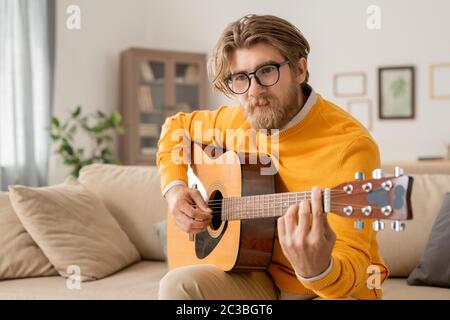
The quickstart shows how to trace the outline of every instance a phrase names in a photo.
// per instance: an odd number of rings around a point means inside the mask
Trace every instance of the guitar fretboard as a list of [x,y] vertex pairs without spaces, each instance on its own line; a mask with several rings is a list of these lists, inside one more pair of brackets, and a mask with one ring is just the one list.
[[292,204],[299,204],[302,200],[310,199],[311,195],[311,192],[288,192],[282,193],[250,196],[225,198],[221,200],[222,210],[221,217],[223,221],[230,220],[251,219],[255,218],[274,217],[282,216]]

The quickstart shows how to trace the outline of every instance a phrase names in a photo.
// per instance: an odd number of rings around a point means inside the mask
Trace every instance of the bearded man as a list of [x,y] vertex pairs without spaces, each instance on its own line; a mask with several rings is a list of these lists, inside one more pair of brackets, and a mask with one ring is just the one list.
[[198,191],[187,186],[187,164],[172,161],[172,151],[178,143],[170,138],[175,130],[182,129],[193,137],[195,122],[200,122],[203,130],[215,129],[218,133],[213,139],[225,148],[241,149],[227,144],[226,129],[259,130],[278,129],[279,150],[276,180],[276,192],[312,190],[311,199],[289,207],[284,215],[278,219],[272,261],[267,272],[228,273],[212,265],[192,265],[171,270],[160,282],[159,299],[309,299],[319,296],[325,298],[381,299],[381,289],[367,286],[368,266],[378,266],[382,283],[389,273],[378,251],[375,231],[368,225],[358,230],[354,228],[354,220],[336,215],[326,215],[323,211],[320,188],[331,187],[353,179],[356,171],[368,175],[381,164],[378,147],[366,129],[350,115],[315,92],[308,83],[307,58],[311,48],[299,29],[286,20],[270,15],[248,15],[230,24],[223,32],[214,49],[210,66],[213,86],[224,94],[238,98],[239,106],[223,106],[213,111],[197,111],[190,114],[180,113],[166,120],[161,134],[157,162],[161,174],[163,194],[168,201],[169,211],[176,225],[187,233],[194,234],[205,230],[211,222],[211,211]]

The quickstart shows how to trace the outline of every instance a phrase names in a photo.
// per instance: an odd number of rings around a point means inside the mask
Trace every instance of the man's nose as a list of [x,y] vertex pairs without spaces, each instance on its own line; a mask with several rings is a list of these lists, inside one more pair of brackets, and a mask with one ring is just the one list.
[[248,95],[251,96],[257,96],[262,92],[266,91],[267,90],[266,87],[263,86],[259,84],[255,76],[253,74],[250,78],[250,86],[248,91]]

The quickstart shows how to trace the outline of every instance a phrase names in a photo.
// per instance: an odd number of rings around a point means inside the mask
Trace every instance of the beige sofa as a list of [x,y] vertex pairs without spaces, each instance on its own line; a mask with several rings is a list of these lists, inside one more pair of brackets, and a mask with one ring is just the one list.
[[[143,260],[101,280],[87,282],[83,282],[80,289],[70,290],[66,284],[66,279],[58,276],[9,280],[0,281],[0,299],[156,299],[159,281],[167,271],[166,262],[157,260],[163,259],[162,247],[153,225],[165,219],[167,206],[159,191],[159,173],[155,167],[112,166],[96,164],[83,168],[79,180],[100,197],[135,245]],[[378,235],[381,253],[390,269],[392,275],[383,285],[383,299],[450,299],[450,290],[442,288],[410,286],[406,285],[406,278],[416,265],[424,248],[435,217],[440,207],[444,194],[450,191],[450,164],[446,162],[439,163],[399,163],[405,168],[405,172],[414,176],[413,200],[414,220],[407,223],[406,231],[397,234],[388,228]],[[385,172],[393,172],[393,164],[384,164]]]

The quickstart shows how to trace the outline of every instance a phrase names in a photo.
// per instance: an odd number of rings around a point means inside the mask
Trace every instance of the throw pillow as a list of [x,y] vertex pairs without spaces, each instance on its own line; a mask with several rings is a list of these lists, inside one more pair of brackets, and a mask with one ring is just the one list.
[[165,258],[155,230],[153,227],[155,223],[167,218],[167,201],[162,197],[160,186],[160,175],[157,166],[128,166],[96,163],[83,167],[80,172],[79,180],[85,187],[97,195],[130,238],[132,242],[137,248],[143,259],[148,260],[156,260],[163,261]]
[[140,259],[139,253],[128,237],[100,200],[93,193],[89,191],[74,177],[70,176],[62,184],[46,187],[9,186],[11,202],[24,227],[61,275],[67,277],[71,275],[74,268],[80,271],[79,277],[82,281],[100,279],[120,270]]
[[48,259],[26,231],[17,217],[10,202],[9,195],[5,192],[0,192],[0,280],[24,278],[31,277],[50,276],[59,275],[53,267]]
[[410,285],[424,285],[450,288],[450,250],[448,249],[450,242],[450,193],[447,193],[445,197],[439,213],[434,223],[425,249],[422,255],[418,265],[408,277],[407,282]]
[[166,260],[167,260],[167,220],[165,219],[154,225],[154,228],[161,244],[162,249]]

